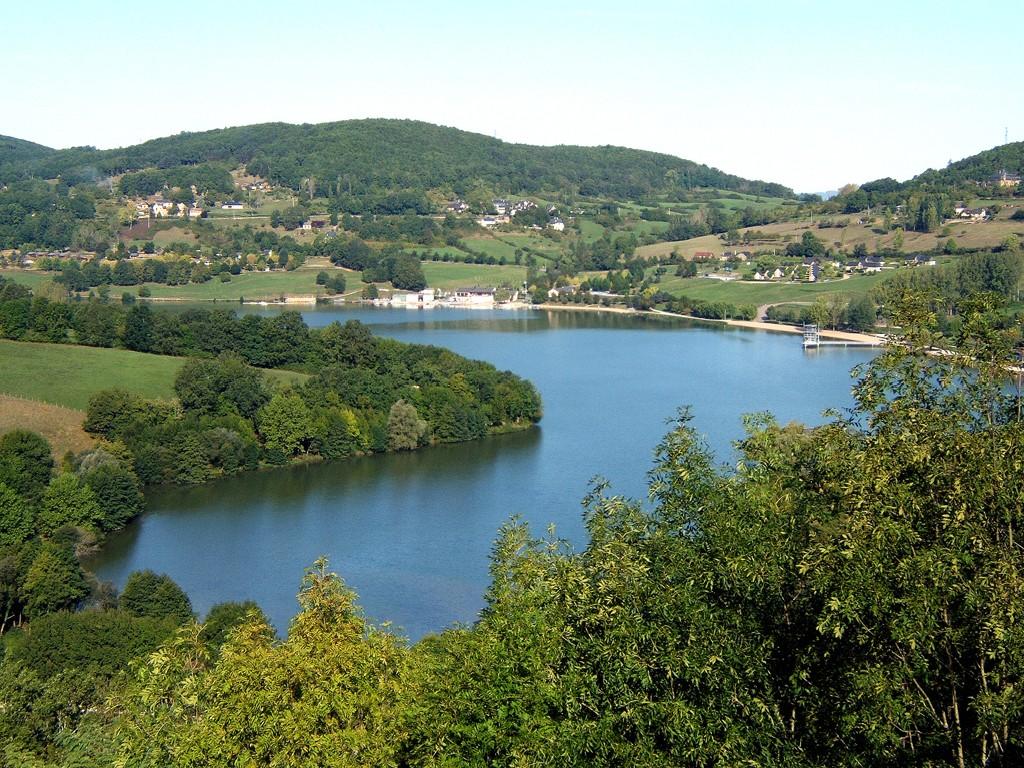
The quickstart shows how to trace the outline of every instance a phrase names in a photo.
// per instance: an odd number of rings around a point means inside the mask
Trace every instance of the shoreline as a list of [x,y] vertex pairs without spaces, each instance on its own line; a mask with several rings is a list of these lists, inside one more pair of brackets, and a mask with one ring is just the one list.
[[[533,308],[557,311],[584,311],[672,318],[722,325],[743,329],[802,335],[804,330],[796,326],[756,321],[704,318],[660,310],[639,310],[622,307],[606,307],[591,305],[565,305],[544,303]],[[887,337],[880,335],[823,329],[819,331],[821,338],[838,341],[843,341],[872,346],[881,346],[887,343]]]
[[[650,310],[638,310],[630,307],[571,304],[510,302],[487,307],[447,304],[435,307],[403,307],[420,311],[438,308],[476,310],[483,309],[506,310],[532,310],[601,313],[624,315],[671,318],[720,325],[742,329],[791,334],[803,334],[802,328],[796,326],[762,321],[706,318],[654,309]],[[343,301],[319,302],[315,297],[303,296],[288,296],[283,300],[247,300],[240,302],[231,299],[217,300],[196,300],[171,297],[148,297],[140,300],[148,302],[182,302],[206,304],[238,304],[249,306],[279,307],[300,305],[309,306],[328,304],[333,306],[362,305],[369,302],[347,302]],[[887,343],[887,337],[881,335],[822,329],[818,334],[824,339],[877,347]]]

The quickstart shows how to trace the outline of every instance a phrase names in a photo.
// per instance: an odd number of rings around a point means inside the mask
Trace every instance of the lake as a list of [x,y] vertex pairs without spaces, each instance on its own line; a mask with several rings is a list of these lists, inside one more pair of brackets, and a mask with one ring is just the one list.
[[[357,593],[367,615],[376,622],[388,620],[413,640],[457,622],[472,623],[482,605],[488,581],[488,557],[499,526],[516,514],[542,535],[549,524],[578,547],[586,545],[580,503],[596,475],[608,480],[614,494],[643,498],[654,450],[679,406],[692,405],[695,424],[722,463],[734,460],[731,443],[742,435],[742,413],[772,411],[780,422],[822,423],[822,410],[850,406],[851,368],[875,354],[868,349],[836,348],[804,353],[799,336],[728,328],[677,320],[579,312],[311,308],[303,313],[310,326],[359,318],[381,336],[447,347],[467,357],[485,360],[534,381],[544,400],[544,417],[539,428],[464,444],[247,474],[191,489],[161,488],[148,494],[149,512],[112,539],[88,565],[102,578],[122,586],[130,571],[146,568],[168,574],[187,591],[200,617],[217,601],[255,599],[283,635],[297,608],[295,597],[304,568],[322,555]],[[279,309],[247,307],[242,311],[273,313]]]

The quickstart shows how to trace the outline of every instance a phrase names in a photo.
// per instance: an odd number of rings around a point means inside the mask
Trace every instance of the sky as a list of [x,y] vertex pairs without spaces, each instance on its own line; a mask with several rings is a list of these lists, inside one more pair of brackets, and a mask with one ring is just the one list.
[[821,192],[890,175],[901,180],[1008,141],[1024,140],[1024,102],[1017,64],[1024,5],[1020,0],[832,3],[789,0],[574,2],[507,0],[501,3],[409,2],[390,0],[166,4],[162,3],[3,0],[4,47],[0,52],[0,133],[56,147],[88,145],[109,149],[175,133],[271,121],[310,123],[369,117],[413,118],[529,144],[621,145],[673,154],[749,178],[779,182],[802,192]]

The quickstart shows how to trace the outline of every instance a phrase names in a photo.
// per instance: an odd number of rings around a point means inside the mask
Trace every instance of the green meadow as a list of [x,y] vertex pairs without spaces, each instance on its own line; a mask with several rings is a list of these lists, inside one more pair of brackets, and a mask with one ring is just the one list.
[[[104,389],[120,387],[148,398],[174,399],[173,381],[177,373],[187,358],[156,355],[118,349],[0,340],[0,393],[41,401],[84,411],[92,394]],[[307,375],[288,371],[271,370],[266,372],[272,380],[283,382],[304,380]]]

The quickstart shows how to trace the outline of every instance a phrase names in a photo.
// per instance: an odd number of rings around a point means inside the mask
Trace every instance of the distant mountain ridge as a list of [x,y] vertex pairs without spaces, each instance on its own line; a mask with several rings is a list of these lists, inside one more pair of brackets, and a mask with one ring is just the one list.
[[250,172],[296,190],[307,188],[311,181],[318,189],[424,189],[450,187],[459,195],[475,184],[487,184],[499,192],[526,194],[570,188],[582,195],[635,199],[668,189],[705,187],[791,198],[794,191],[780,184],[747,179],[671,155],[621,147],[541,146],[508,143],[488,136],[412,120],[369,119],[317,124],[268,123],[163,137],[129,147],[107,150],[85,147],[57,150],[16,139],[0,138],[0,184],[24,178],[62,178],[70,184],[152,167],[168,168],[214,162],[244,164]]

